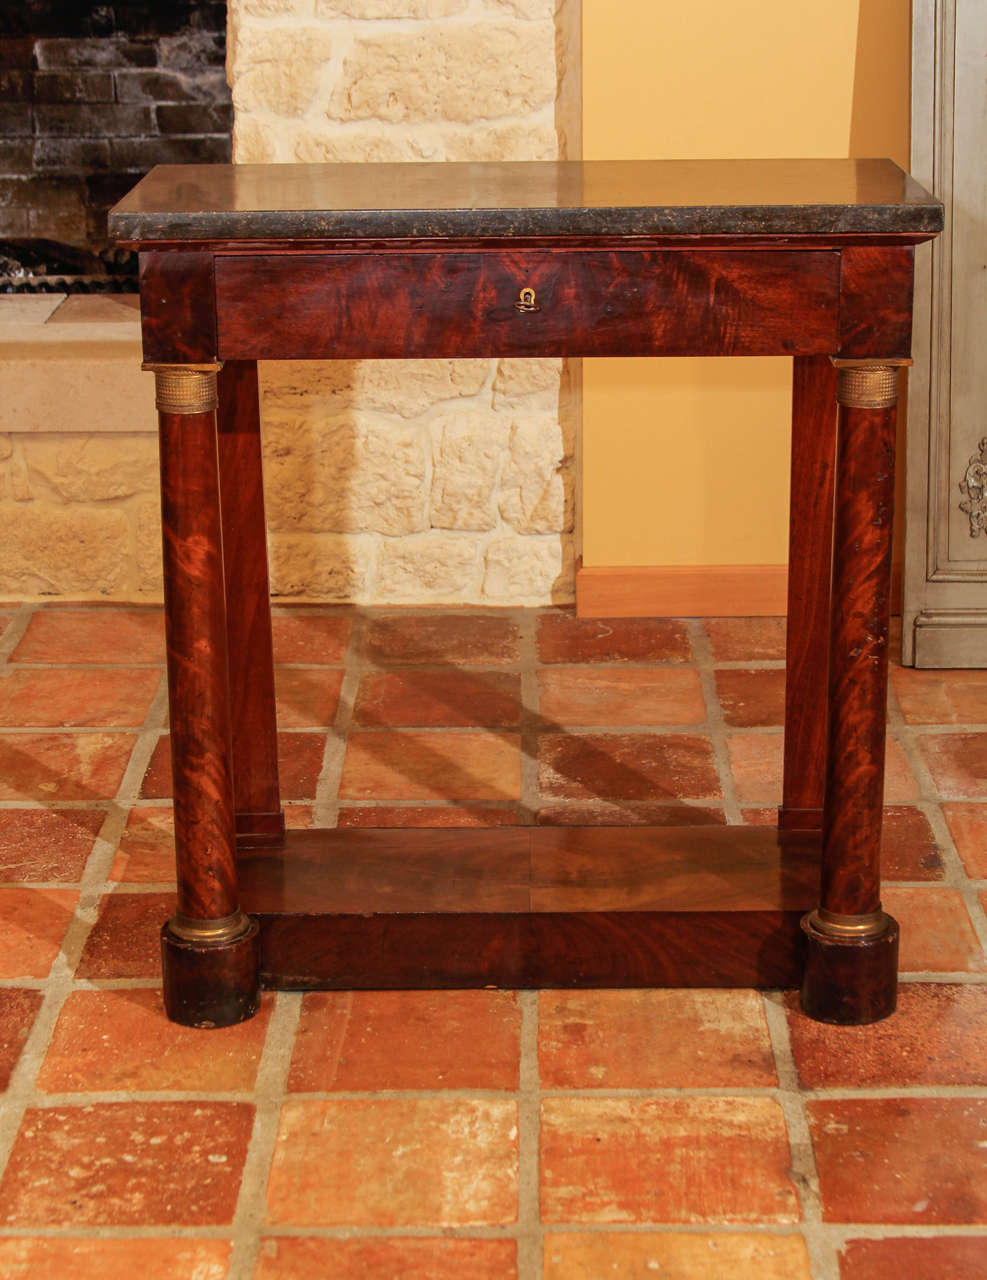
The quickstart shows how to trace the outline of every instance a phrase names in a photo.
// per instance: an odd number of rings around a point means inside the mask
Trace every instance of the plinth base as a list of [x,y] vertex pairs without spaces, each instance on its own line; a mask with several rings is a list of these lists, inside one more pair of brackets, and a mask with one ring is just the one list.
[[249,927],[241,936],[228,943],[195,943],[176,937],[166,923],[161,932],[164,1004],[169,1018],[178,1024],[203,1028],[225,1027],[247,1020],[255,1014],[259,1006],[258,924],[251,919]]
[[802,930],[807,940],[805,967],[801,995],[802,1011],[817,1021],[843,1025],[862,1025],[882,1020],[894,1012],[897,998],[898,924],[892,917],[887,916],[887,929],[876,936],[857,939],[836,939],[817,930],[808,915],[802,922]]

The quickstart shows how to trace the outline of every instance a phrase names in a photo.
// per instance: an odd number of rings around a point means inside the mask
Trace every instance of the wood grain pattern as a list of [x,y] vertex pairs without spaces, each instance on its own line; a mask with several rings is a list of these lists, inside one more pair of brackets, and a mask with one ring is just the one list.
[[839,356],[846,358],[908,358],[911,350],[914,249],[908,246],[860,247],[844,248],[841,253],[840,311],[839,322]]
[[165,613],[179,913],[206,920],[231,915],[237,908],[231,732],[229,709],[226,621],[215,413],[159,414],[160,435]]
[[880,862],[885,750],[891,544],[893,513],[896,409],[860,409],[840,406],[839,415],[829,675],[829,723],[824,821],[821,906],[840,914],[866,914],[878,909],[880,901]]
[[256,362],[229,361],[218,375],[218,448],[222,509],[223,547],[233,743],[234,791],[238,842],[278,842],[285,827],[280,805],[270,600]]
[[[561,355],[795,354],[832,351],[835,347],[839,257],[835,252],[612,252],[518,251],[455,253],[223,256],[215,261],[220,355],[224,358],[350,358]],[[524,287],[533,288],[540,311],[520,313],[514,305]]]
[[143,356],[145,363],[164,364],[211,363],[217,360],[215,293],[212,253],[199,251],[143,252],[139,255]]
[[828,357],[798,357],[794,362],[786,661],[786,690],[783,801],[779,816],[780,826],[789,829],[817,829],[821,827],[825,777],[827,710],[827,687],[836,431],[836,371]]
[[476,986],[791,985],[800,975],[800,915],[814,902],[818,875],[818,842],[810,837],[784,840],[767,828],[503,828],[491,830],[378,830],[288,831],[284,853],[251,852],[241,858],[243,903],[259,921],[262,983],[281,988],[469,987]]

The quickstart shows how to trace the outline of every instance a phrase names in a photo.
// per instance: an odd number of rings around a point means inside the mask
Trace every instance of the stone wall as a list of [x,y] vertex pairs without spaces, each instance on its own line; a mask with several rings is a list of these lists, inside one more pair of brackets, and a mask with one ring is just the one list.
[[[264,434],[273,591],[280,596],[388,602],[538,602],[572,599],[575,414],[573,376],[558,360],[276,363],[262,368]],[[578,4],[573,0],[231,0],[227,66],[234,100],[234,158],[240,162],[556,159],[578,146]]]
[[[270,363],[261,372],[273,591],[281,597],[327,601],[520,604],[572,599],[576,368],[550,359]],[[578,0],[232,0],[228,69],[236,108],[235,158],[240,161],[551,158],[578,151]],[[136,315],[123,298],[0,298],[0,511],[5,531],[0,550],[0,599],[57,596],[151,600],[161,595],[152,378],[141,373]]]

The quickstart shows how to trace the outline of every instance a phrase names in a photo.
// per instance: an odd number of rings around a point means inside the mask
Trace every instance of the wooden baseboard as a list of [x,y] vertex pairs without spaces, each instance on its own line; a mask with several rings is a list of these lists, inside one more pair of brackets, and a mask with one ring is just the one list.
[[784,615],[787,610],[787,565],[653,566],[583,566],[580,562],[576,574],[577,615],[583,617],[626,617],[763,616]]

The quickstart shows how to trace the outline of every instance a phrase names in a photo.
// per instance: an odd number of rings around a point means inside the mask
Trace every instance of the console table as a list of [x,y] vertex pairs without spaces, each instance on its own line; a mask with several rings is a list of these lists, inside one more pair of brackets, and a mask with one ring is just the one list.
[[[881,908],[879,883],[896,400],[899,366],[909,364],[914,247],[942,229],[942,207],[890,161],[782,161],[184,166],[155,168],[110,214],[113,233],[139,252],[144,365],[155,372],[160,429],[167,645],[179,910],[162,930],[165,1002],[172,1019],[194,1026],[230,1025],[255,1013],[261,988],[430,988],[484,986],[802,986],[803,1009],[820,1020],[861,1024],[894,1009],[898,926]],[[784,797],[777,830],[753,827],[285,831],[280,804],[256,368],[257,359],[790,354],[794,361]]]

